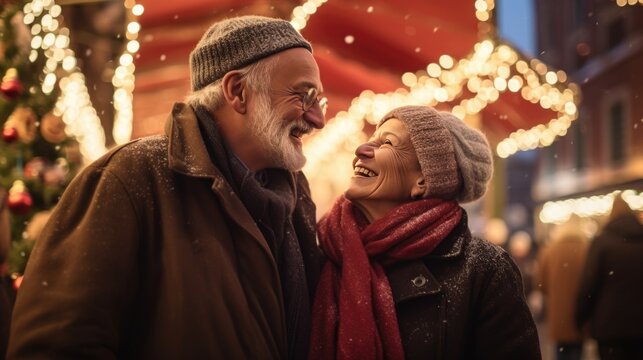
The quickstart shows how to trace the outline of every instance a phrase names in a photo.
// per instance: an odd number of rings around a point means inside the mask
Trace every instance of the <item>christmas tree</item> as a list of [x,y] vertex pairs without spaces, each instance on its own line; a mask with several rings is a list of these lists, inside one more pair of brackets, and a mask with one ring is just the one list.
[[[0,231],[10,235],[11,249],[7,260],[0,258],[3,272],[18,275],[23,272],[31,248],[50,211],[75,173],[80,163],[80,158],[75,141],[66,135],[63,119],[54,109],[59,93],[54,86],[42,86],[48,71],[44,71],[49,56],[45,46],[39,46],[38,40],[44,41],[42,36],[32,36],[35,26],[46,23],[39,18],[26,20],[23,11],[27,3],[23,1],[3,1],[0,10],[0,74],[2,78],[0,85],[0,128],[3,134],[0,143],[0,210],[9,214],[9,229],[3,228],[0,221]],[[27,26],[25,22],[38,25]]]

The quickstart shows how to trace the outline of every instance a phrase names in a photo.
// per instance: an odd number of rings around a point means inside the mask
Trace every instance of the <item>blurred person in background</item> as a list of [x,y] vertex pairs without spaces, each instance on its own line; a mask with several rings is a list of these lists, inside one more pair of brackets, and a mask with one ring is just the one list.
[[165,134],[138,139],[118,147],[86,167],[68,187],[40,235],[28,263],[14,309],[8,353],[9,359],[114,359],[302,359],[308,352],[311,300],[321,266],[315,232],[315,211],[306,179],[301,170],[306,160],[302,150],[302,137],[324,125],[322,86],[310,44],[286,20],[255,16],[225,19],[210,26],[190,55],[192,92],[184,103],[176,103],[166,124]]
[[559,360],[581,360],[584,336],[578,328],[575,321],[576,303],[581,274],[586,258],[589,244],[587,237],[581,230],[580,218],[573,214],[568,221],[555,227],[552,231],[548,242],[538,256],[535,278],[535,283],[543,294],[545,299],[546,324],[549,338],[554,342],[555,350],[555,358]]
[[617,195],[614,200],[612,210],[604,227],[593,240],[590,246],[586,263],[582,275],[578,297],[576,317],[577,325],[581,327],[589,322],[591,336],[597,340],[599,353],[601,360],[621,360],[643,359],[643,227],[637,213],[631,209],[621,196]]
[[454,115],[424,106],[405,106],[393,110],[383,117],[370,140],[356,148],[353,166],[354,174],[345,193],[319,222],[320,245],[328,259],[323,268],[314,303],[310,359],[449,359],[540,359],[539,341],[535,325],[525,300],[520,272],[508,253],[498,246],[471,235],[465,210],[459,205],[482,198],[492,174],[492,155],[485,136]]
[[518,267],[522,275],[524,292],[527,297],[530,295],[533,290],[533,280],[535,263],[533,246],[533,242],[529,233],[525,231],[521,230],[513,233],[510,237],[508,243],[508,251],[514,261]]

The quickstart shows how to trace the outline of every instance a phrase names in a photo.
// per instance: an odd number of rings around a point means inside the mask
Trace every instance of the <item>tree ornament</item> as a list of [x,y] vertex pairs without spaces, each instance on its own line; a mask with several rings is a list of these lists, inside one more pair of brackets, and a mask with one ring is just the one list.
[[0,84],[0,92],[9,100],[14,100],[22,94],[23,90],[23,86],[18,76],[18,71],[14,68],[9,68],[6,72]]
[[37,179],[41,177],[44,171],[47,166],[46,160],[42,157],[34,157],[25,164],[24,169],[24,177],[28,180],[32,180]]
[[42,174],[44,184],[48,186],[61,186],[65,184],[66,178],[66,174],[65,169],[57,164],[45,168]]
[[70,169],[70,165],[68,160],[63,157],[60,157],[56,159],[54,163],[57,167],[61,168],[61,171],[66,175],[69,173]]
[[7,201],[7,205],[10,211],[16,215],[26,215],[30,211],[33,204],[33,200],[26,187],[22,180],[16,180],[13,184],[9,191]]
[[49,112],[41,119],[40,126],[40,131],[43,138],[47,141],[51,143],[57,144],[62,142],[66,139],[65,128],[65,124],[60,116],[55,115],[53,112]]
[[29,144],[35,139],[37,130],[37,116],[33,110],[27,107],[17,107],[9,117],[5,123],[5,127],[12,127],[16,129],[18,133],[18,139],[25,144]]
[[24,275],[17,275],[13,282],[13,288],[16,290],[18,290],[20,287],[23,280]]
[[13,127],[9,126],[5,126],[3,129],[2,134],[3,140],[7,143],[11,143],[15,142],[18,138],[18,131]]

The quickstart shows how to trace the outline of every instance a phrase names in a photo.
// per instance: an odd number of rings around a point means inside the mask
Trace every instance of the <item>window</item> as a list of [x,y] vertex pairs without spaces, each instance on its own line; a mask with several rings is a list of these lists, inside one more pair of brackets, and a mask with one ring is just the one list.
[[609,148],[610,160],[613,162],[619,162],[623,160],[625,156],[625,149],[624,145],[625,139],[625,109],[623,103],[619,101],[612,104],[609,109],[608,119],[609,133]]
[[608,27],[607,36],[607,45],[608,49],[612,49],[622,43],[625,38],[626,34],[626,28],[624,20],[622,17],[617,17],[609,23]]
[[574,3],[574,15],[573,22],[576,28],[583,26],[586,16],[588,3],[587,0],[575,0]]
[[579,120],[574,121],[573,128],[573,139],[574,151],[574,166],[576,170],[582,170],[585,166],[585,136],[583,127]]

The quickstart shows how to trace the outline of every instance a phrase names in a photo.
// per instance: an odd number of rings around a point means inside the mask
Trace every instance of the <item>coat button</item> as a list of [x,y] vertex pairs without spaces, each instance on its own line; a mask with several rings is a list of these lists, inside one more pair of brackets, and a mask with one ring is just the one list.
[[411,280],[411,281],[414,286],[419,288],[424,286],[427,282],[427,279],[422,275],[420,275]]

